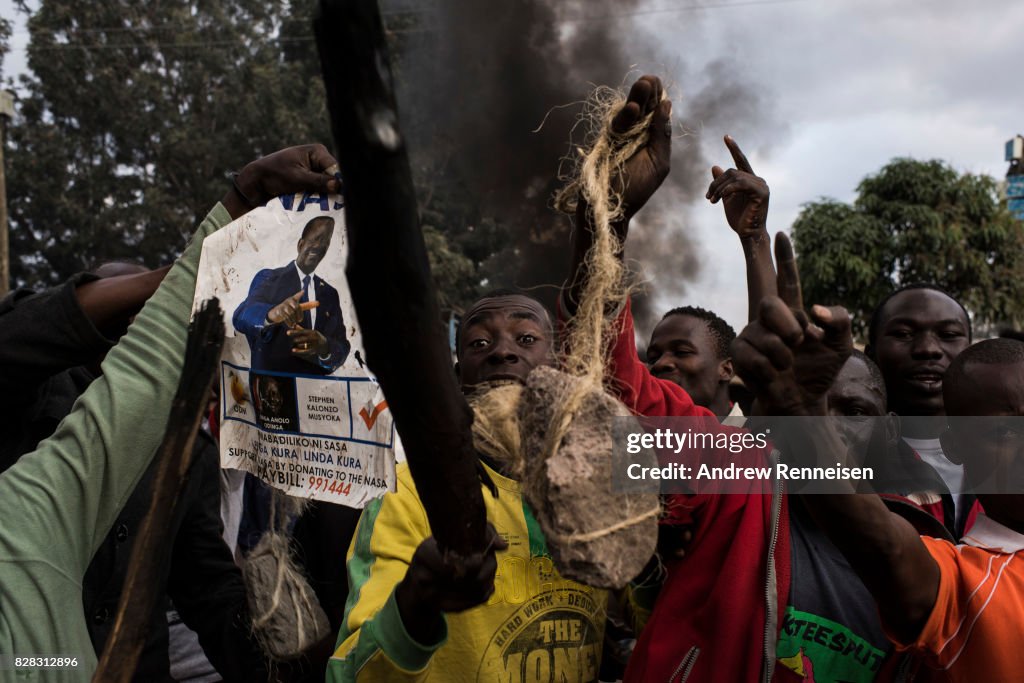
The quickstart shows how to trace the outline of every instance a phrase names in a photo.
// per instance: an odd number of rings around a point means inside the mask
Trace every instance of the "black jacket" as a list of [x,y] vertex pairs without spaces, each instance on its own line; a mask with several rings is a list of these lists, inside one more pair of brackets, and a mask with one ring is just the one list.
[[[11,293],[0,302],[0,406],[6,417],[0,447],[0,472],[51,434],[95,376],[86,366],[93,365],[113,344],[99,333],[79,308],[73,289],[95,277],[81,274],[63,285],[37,293],[22,289]],[[219,458],[216,442],[203,432],[197,436],[193,458],[171,523],[172,555],[159,580],[187,625],[197,633],[204,652],[226,681],[258,681],[268,679],[263,656],[249,634],[250,621],[241,573],[222,537],[223,527],[220,517]],[[92,560],[83,581],[83,604],[93,644],[99,656],[111,631],[136,534],[147,511],[157,463],[152,462]],[[170,681],[165,599],[157,602],[134,681]]]

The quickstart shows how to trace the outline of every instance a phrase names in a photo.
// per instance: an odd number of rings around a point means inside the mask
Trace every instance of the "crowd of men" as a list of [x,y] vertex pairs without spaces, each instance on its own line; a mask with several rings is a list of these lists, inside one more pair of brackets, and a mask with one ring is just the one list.
[[[720,204],[746,258],[750,322],[739,335],[701,301],[669,310],[656,326],[640,359],[630,305],[615,312],[615,337],[609,340],[606,386],[635,415],[714,418],[727,430],[746,430],[744,411],[731,390],[741,377],[759,415],[852,418],[841,423],[816,419],[748,457],[770,464],[807,451],[834,462],[859,449],[891,485],[885,497],[851,488],[827,495],[801,495],[776,480],[753,481],[742,492],[663,494],[657,552],[631,584],[619,592],[595,589],[559,575],[535,516],[508,465],[481,454],[490,542],[487,553],[455,559],[435,542],[409,467],[398,465],[397,487],[358,513],[317,508],[304,517],[314,539],[297,550],[336,632],[297,662],[268,664],[255,637],[238,560],[244,562],[246,514],[228,504],[231,477],[219,473],[214,419],[199,440],[170,535],[174,545],[134,680],[523,681],[1011,681],[1024,669],[1019,623],[1024,593],[1024,499],[1014,488],[1019,436],[1011,424],[988,440],[946,416],[1024,416],[1024,343],[1011,338],[973,342],[970,316],[953,295],[930,283],[910,283],[877,303],[863,352],[853,349],[850,319],[838,300],[804,309],[793,250],[784,234],[776,237],[774,257],[766,225],[770,191],[732,139],[725,138],[735,167],[712,167],[707,200]],[[286,149],[247,165],[174,266],[154,271],[113,263],[45,291],[16,290],[0,303],[0,361],[6,437],[0,449],[0,656],[74,654],[76,669],[18,668],[0,661],[3,680],[85,680],[109,636],[136,531],[146,511],[159,443],[181,371],[202,239],[262,201],[295,191],[338,192],[331,155],[319,145]],[[458,331],[456,375],[465,395],[559,362],[557,330],[572,321],[590,275],[585,263],[596,229],[585,202],[580,202],[567,255],[571,264],[556,312],[519,290],[495,290],[468,307]],[[611,126],[623,133],[650,116],[647,141],[624,165],[617,180],[626,212],[613,226],[621,259],[628,249],[629,224],[670,173],[671,107],[657,78],[646,75],[635,83]],[[1003,494],[977,486],[992,471],[1008,483]],[[288,263],[287,297],[307,286]],[[254,325],[272,322],[263,310]]]

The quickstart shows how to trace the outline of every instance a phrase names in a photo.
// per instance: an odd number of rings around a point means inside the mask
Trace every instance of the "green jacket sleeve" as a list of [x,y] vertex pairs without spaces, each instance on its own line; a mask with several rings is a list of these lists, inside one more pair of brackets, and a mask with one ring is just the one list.
[[200,225],[192,241],[118,345],[111,350],[102,365],[103,376],[94,381],[53,435],[0,476],[0,500],[18,515],[18,533],[4,535],[5,550],[25,560],[43,562],[79,580],[97,548],[152,459],[164,433],[171,403],[180,377],[202,243],[205,237],[232,220],[224,207],[218,204]]
[[425,513],[406,472],[398,477],[398,490],[370,503],[364,511],[350,549],[347,566],[350,592],[336,651],[328,663],[327,679],[329,683],[376,681],[423,681],[427,679],[432,656],[447,640],[447,624],[436,643],[422,644],[414,641],[403,625],[394,595],[394,588],[404,577],[413,553],[430,532]]

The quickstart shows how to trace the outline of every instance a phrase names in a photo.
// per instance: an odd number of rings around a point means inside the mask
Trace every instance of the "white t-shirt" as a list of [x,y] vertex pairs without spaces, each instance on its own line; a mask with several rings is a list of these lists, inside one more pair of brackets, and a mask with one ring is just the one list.
[[963,466],[955,464],[948,460],[944,454],[939,439],[915,439],[904,437],[904,441],[920,455],[921,459],[934,469],[953,495],[957,525],[967,511],[963,509],[963,503],[965,483]]

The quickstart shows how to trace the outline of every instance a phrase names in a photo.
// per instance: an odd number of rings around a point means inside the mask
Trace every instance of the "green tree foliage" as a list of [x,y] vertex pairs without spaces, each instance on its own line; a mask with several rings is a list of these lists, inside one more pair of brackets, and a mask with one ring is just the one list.
[[863,336],[873,308],[890,292],[900,285],[923,281],[937,283],[961,299],[978,323],[1018,325],[1024,318],[1024,223],[1013,218],[999,202],[995,180],[985,175],[960,174],[940,160],[918,161],[899,157],[861,182],[853,206],[827,199],[805,205],[791,229],[798,255],[805,301],[845,305],[854,317],[855,330]]
[[97,0],[87,3],[44,0],[29,20],[28,62],[32,75],[23,80],[18,117],[11,128],[8,177],[14,276],[21,282],[53,283],[104,258],[138,258],[152,266],[170,259],[183,247],[183,237],[225,190],[225,172],[240,167],[256,156],[299,141],[329,140],[322,88],[311,42],[291,43],[288,35],[298,30],[308,34],[308,23],[296,28],[290,20],[288,3],[270,0],[168,1],[145,3],[122,0]]
[[[331,142],[317,52],[310,25],[311,4],[300,0],[167,0],[145,3],[129,0],[94,0],[88,3],[43,0],[29,18],[28,75],[20,80],[18,114],[9,130],[8,187],[14,278],[18,284],[49,285],[107,259],[136,259],[155,267],[179,254],[192,227],[227,188],[225,174],[257,156],[288,145],[311,141]],[[493,220],[482,217],[475,196],[447,169],[453,142],[435,139],[414,149],[414,170],[427,242],[444,306],[460,309],[480,293],[491,258],[511,241]],[[421,38],[415,12],[386,12],[400,81],[404,77],[403,56],[412,52],[404,37]],[[403,125],[418,127],[417,109],[410,108]],[[6,23],[0,22],[0,58],[4,44]]]
[[3,74],[3,64],[5,56],[9,50],[9,41],[11,33],[11,25],[10,21],[4,18],[0,17],[0,74]]

